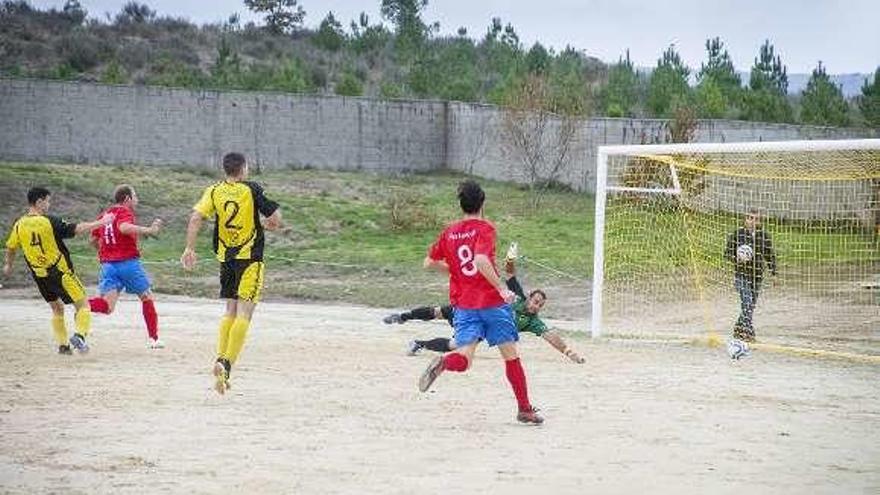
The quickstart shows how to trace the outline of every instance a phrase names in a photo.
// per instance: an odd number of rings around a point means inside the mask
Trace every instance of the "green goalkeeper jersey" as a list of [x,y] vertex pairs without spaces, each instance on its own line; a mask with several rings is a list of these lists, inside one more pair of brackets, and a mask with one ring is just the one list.
[[542,335],[548,330],[545,324],[537,315],[527,312],[527,299],[518,297],[517,301],[512,305],[515,313],[515,323],[519,332],[528,332],[538,336]]

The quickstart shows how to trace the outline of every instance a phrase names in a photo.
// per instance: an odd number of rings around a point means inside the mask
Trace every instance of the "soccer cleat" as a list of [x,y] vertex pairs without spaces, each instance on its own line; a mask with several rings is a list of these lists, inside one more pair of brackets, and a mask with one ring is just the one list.
[[69,340],[70,346],[76,349],[80,353],[84,354],[89,352],[89,347],[85,340],[85,337],[77,333],[75,333]]
[[386,324],[392,324],[394,323],[401,324],[404,322],[399,313],[395,313],[384,317],[382,321]]
[[443,371],[444,356],[441,355],[434,358],[422,374],[419,380],[418,387],[421,392],[426,392]]
[[214,388],[219,394],[223,395],[227,390],[231,388],[229,384],[229,376],[228,361],[221,358],[215,362],[213,369],[213,374],[215,378],[215,384]]
[[148,339],[148,348],[153,349],[163,349],[165,346],[164,342],[157,338],[158,339]]
[[58,352],[59,354],[64,355],[72,355],[72,350],[70,346],[70,345],[65,344],[63,345],[59,345]]
[[407,351],[407,355],[410,356],[414,356],[420,352],[422,348],[422,346],[414,340],[408,343]]
[[537,414],[538,409],[532,406],[528,410],[524,411],[519,411],[517,415],[517,421],[522,422],[520,423],[539,425],[544,422],[544,418]]

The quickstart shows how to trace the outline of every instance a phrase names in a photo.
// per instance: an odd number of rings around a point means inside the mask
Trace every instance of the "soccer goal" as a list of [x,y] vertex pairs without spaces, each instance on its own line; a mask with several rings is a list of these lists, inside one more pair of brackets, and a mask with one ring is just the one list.
[[[759,339],[809,341],[810,345],[842,339],[877,347],[880,324],[880,292],[875,288],[880,272],[880,139],[856,140],[686,144],[600,147],[598,151],[591,333],[595,337],[605,334],[664,335],[729,335],[740,321],[742,302],[735,282],[738,263],[758,274],[757,302],[751,320]],[[737,232],[753,214],[767,240],[752,253],[738,241]]]

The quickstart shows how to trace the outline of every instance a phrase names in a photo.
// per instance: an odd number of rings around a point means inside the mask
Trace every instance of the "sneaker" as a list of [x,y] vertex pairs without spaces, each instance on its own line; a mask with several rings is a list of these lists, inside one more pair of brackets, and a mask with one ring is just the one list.
[[407,353],[405,353],[409,356],[414,356],[420,352],[422,348],[422,346],[414,340],[409,342],[407,348]]
[[70,346],[71,345],[63,344],[65,345],[60,345],[58,349],[58,353],[62,355],[72,355],[72,350]]
[[519,411],[517,415],[517,421],[522,422],[520,423],[539,425],[544,422],[544,418],[537,414],[538,409],[534,407],[530,407],[527,411]]
[[148,339],[148,348],[153,349],[163,349],[165,346],[164,342],[157,338],[158,339]]
[[69,340],[70,346],[76,349],[80,353],[89,353],[89,347],[85,340],[85,337],[77,333],[75,333]]
[[444,369],[443,366],[444,356],[441,355],[434,358],[420,377],[418,387],[421,392],[425,392],[430,388],[433,383],[442,373]]
[[214,388],[219,394],[223,395],[230,388],[229,383],[229,370],[226,363],[228,362],[221,358],[215,362],[213,369],[213,374],[215,378],[215,384]]
[[394,323],[401,324],[404,322],[403,321],[400,314],[396,313],[384,317],[382,321],[386,324],[392,324]]

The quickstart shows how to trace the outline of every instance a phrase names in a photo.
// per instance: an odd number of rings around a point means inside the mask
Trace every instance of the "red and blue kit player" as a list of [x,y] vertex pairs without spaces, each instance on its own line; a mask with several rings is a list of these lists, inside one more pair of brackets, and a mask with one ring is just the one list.
[[490,347],[497,346],[505,362],[506,374],[518,403],[517,421],[538,425],[544,421],[529,401],[526,378],[517,350],[518,333],[510,303],[516,299],[516,295],[509,289],[499,275],[495,265],[495,250],[496,234],[494,226],[483,217],[484,192],[476,182],[469,180],[459,184],[458,196],[464,217],[444,230],[429,250],[423,266],[449,273],[450,302],[454,308],[455,350],[434,359],[419,379],[419,389],[425,393],[443,371],[464,372],[470,367],[478,343],[484,339]]
[[102,268],[98,287],[100,296],[89,300],[92,313],[109,314],[113,312],[117,301],[122,291],[137,295],[142,302],[142,312],[148,335],[148,347],[155,349],[165,347],[158,336],[158,318],[152,293],[150,280],[141,263],[138,242],[138,235],[156,235],[160,230],[163,222],[157,218],[149,227],[136,225],[135,210],[138,204],[138,197],[134,188],[128,185],[120,185],[115,188],[114,195],[115,203],[104,211],[115,216],[114,222],[92,231],[92,243],[97,249]]

